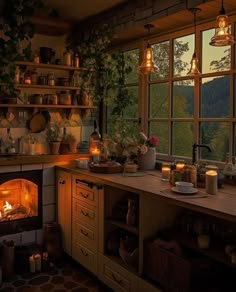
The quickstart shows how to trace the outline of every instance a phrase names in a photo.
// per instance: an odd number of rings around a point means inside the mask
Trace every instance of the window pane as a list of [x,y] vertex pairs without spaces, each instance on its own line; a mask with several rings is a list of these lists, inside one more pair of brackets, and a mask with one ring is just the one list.
[[222,122],[202,122],[200,125],[200,143],[203,144],[210,146],[212,152],[209,153],[208,151],[204,149],[204,152],[202,148],[200,158],[205,159],[223,161],[225,161],[226,157],[226,153],[229,152],[229,132],[230,128],[228,123]]
[[158,137],[159,143],[157,147],[157,151],[158,153],[167,154],[168,152],[168,122],[155,122],[151,121],[150,124],[149,135],[155,135]]
[[133,49],[135,50],[126,51],[124,52],[124,56],[125,70],[127,67],[131,67],[131,70],[129,71],[125,71],[125,82],[127,83],[131,83],[138,82],[138,78],[137,69],[139,62],[139,50],[137,49]]
[[193,81],[188,81],[188,85],[183,82],[173,82],[173,117],[180,118],[186,118],[191,117],[193,116],[194,96],[194,85]]
[[168,117],[168,83],[160,83],[158,84],[151,84],[150,87],[150,114],[149,114],[151,118],[160,118]]
[[172,131],[172,154],[178,156],[180,156],[191,157],[192,153],[193,135],[193,123],[189,122],[173,122]]
[[229,77],[230,76],[227,75],[220,77],[204,78],[202,79],[201,90],[200,116],[204,118],[220,118],[227,117],[229,113]]
[[123,116],[125,118],[137,118],[138,116],[138,87],[136,86],[129,86],[131,87],[127,87],[128,92],[132,95],[132,102],[131,106],[130,104],[124,109]]
[[169,74],[169,53],[170,43],[169,41],[165,41],[160,43],[154,44],[152,45],[153,57],[154,62],[156,67],[157,67],[158,71],[157,73],[151,73],[150,78],[152,80],[156,79],[167,78]]
[[215,29],[208,29],[210,30],[203,31],[202,34],[202,73],[217,72],[221,71],[228,70],[230,69],[231,47],[229,46],[217,47],[209,45],[209,43],[215,32]]
[[185,36],[175,39],[174,40],[174,56],[173,73],[174,77],[182,76],[186,75],[190,68],[190,63],[194,49],[194,35],[192,34],[190,35]]

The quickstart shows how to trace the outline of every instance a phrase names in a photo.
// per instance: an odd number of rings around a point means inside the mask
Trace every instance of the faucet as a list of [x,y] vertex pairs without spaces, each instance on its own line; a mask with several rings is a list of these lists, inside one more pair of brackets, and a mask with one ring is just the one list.
[[209,152],[211,152],[211,148],[207,145],[202,144],[198,144],[194,143],[192,146],[192,164],[194,165],[196,161],[196,148],[199,147],[205,148],[208,149]]

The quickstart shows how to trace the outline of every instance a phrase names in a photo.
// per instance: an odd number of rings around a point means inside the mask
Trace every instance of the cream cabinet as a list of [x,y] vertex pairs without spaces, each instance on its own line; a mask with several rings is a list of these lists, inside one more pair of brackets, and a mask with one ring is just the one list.
[[82,265],[90,271],[97,275],[98,267],[98,235],[99,233],[98,228],[99,226],[98,221],[99,196],[102,191],[102,186],[88,181],[81,180],[78,176],[74,175],[72,178],[73,183],[72,184],[72,258],[79,262]]
[[60,170],[57,170],[56,174],[57,186],[57,222],[60,224],[62,232],[62,236],[63,248],[65,252],[69,255],[71,255],[71,173]]

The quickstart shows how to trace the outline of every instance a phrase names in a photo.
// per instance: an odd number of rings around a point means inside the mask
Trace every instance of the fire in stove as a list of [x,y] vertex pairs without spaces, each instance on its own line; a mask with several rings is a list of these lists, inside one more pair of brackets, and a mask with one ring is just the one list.
[[28,180],[22,179],[16,179],[3,183],[0,187],[0,222],[19,219],[26,218],[38,215],[38,211],[37,201],[38,189],[37,185],[32,182]]

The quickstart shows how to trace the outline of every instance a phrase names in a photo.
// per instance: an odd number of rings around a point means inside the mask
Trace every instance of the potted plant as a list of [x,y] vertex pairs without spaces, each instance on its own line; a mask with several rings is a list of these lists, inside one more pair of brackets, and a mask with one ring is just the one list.
[[59,125],[55,123],[56,124],[50,125],[46,128],[45,136],[46,134],[46,139],[48,143],[49,147],[49,150],[50,154],[59,154],[59,151],[61,142],[61,138],[60,129]]
[[60,152],[62,154],[72,153],[76,153],[77,149],[76,150],[77,144],[77,142],[73,134],[69,133],[66,133],[66,128],[64,128],[64,133],[61,141]]

